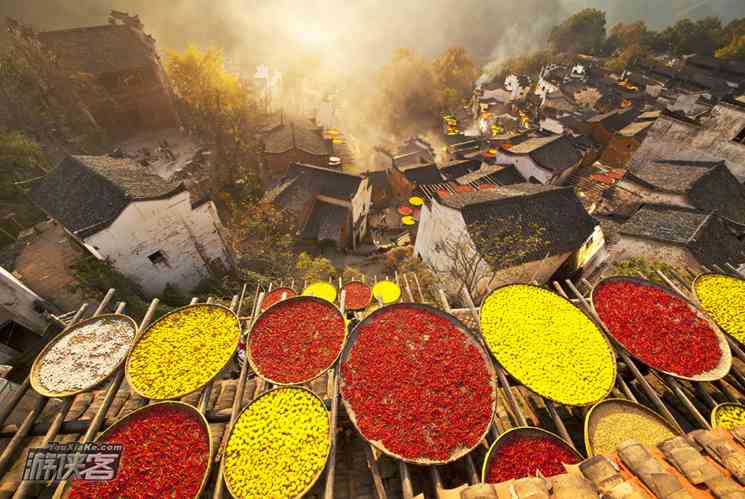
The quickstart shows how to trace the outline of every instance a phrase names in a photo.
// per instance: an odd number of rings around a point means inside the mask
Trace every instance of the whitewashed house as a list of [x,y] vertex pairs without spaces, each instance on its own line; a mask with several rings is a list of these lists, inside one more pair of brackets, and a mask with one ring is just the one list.
[[568,177],[582,164],[583,156],[570,138],[565,135],[551,135],[543,137],[533,137],[509,148],[499,148],[494,161],[499,164],[513,164],[522,176],[530,182],[544,184],[554,184],[559,185]]
[[447,278],[469,262],[478,261],[479,289],[484,290],[510,283],[530,281],[545,282],[560,268],[565,267],[570,274],[574,271],[584,269],[598,261],[604,247],[603,233],[593,218],[589,216],[571,188],[522,183],[466,193],[439,193],[423,206],[416,238],[414,253],[440,276],[454,294],[461,283]]
[[150,295],[158,295],[169,284],[182,291],[189,291],[204,278],[230,268],[232,260],[223,238],[220,220],[213,202],[208,199],[194,201],[182,182],[168,181],[152,173],[145,167],[131,159],[106,156],[69,156],[32,189],[30,196],[33,202],[63,226],[67,232],[98,259],[108,259],[114,268],[142,286],[143,290]]
[[526,75],[521,75],[511,74],[506,77],[504,87],[511,95],[511,101],[518,101],[523,100],[528,97],[532,84],[530,77]]

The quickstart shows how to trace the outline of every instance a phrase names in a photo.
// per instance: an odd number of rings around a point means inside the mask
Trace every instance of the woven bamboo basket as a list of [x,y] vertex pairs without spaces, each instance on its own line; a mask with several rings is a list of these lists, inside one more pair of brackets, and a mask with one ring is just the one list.
[[[246,357],[252,370],[261,378],[272,385],[281,386],[289,386],[306,384],[316,379],[332,368],[339,358],[348,339],[348,333],[346,329],[346,321],[337,307],[332,303],[324,299],[311,296],[296,296],[274,304],[261,314],[253,324],[246,340]],[[290,303],[302,301],[311,302],[315,302],[335,310],[339,317],[345,325],[345,338],[341,345],[337,354],[332,362],[322,370],[307,379],[292,383],[285,383],[274,380],[266,376],[261,370],[251,354],[251,346],[252,334],[254,330],[263,318],[267,317],[280,306],[285,306]]]
[[342,290],[346,290],[347,286],[352,285],[362,285],[366,287],[369,293],[369,297],[367,301],[364,306],[358,307],[350,307],[348,303],[345,302],[345,309],[352,311],[358,311],[366,309],[370,304],[373,298],[372,290],[367,284],[360,281],[350,281],[343,286]]
[[[292,499],[299,499],[306,495],[313,487],[324,472],[330,453],[333,440],[336,436],[331,433],[333,426],[331,423],[331,415],[323,400],[313,392],[305,387],[297,386],[286,386],[274,388],[263,393],[244,407],[236,417],[232,425],[227,429],[226,448],[235,427],[243,414],[254,404],[259,400],[271,393],[278,390],[301,390],[311,394],[325,410],[328,418],[329,426],[328,444],[326,450],[326,457],[324,461],[324,465],[319,468],[310,482],[302,492]],[[233,497],[239,497],[234,491],[228,476],[225,472],[226,462],[226,452],[223,453],[220,466],[226,487]]]
[[492,460],[497,453],[495,452],[515,438],[526,437],[549,438],[553,440],[575,456],[579,462],[585,458],[566,441],[556,434],[541,428],[530,426],[520,426],[508,430],[502,433],[492,444],[487,452],[482,465],[481,481],[487,484],[487,473]]
[[712,275],[710,276],[724,277],[741,281],[745,281],[745,279],[741,279],[737,277],[725,274],[713,273],[705,273],[697,276],[694,280],[691,287],[695,301],[700,309],[708,316],[710,316],[711,321],[715,322],[725,334],[726,334],[741,347],[745,347],[745,343],[733,335],[728,331],[722,325],[718,324],[714,317],[709,314],[698,296],[697,288],[697,284],[702,277]]
[[[724,377],[730,370],[732,362],[732,357],[730,348],[726,338],[718,326],[702,311],[692,301],[668,288],[640,278],[615,276],[606,278],[596,283],[591,292],[591,305],[606,332],[615,339],[616,343],[629,355],[646,366],[673,377],[690,381],[705,382],[715,381]],[[695,315],[706,322],[710,326],[717,336],[722,355],[717,366],[710,370],[690,377],[658,369],[641,360],[626,348],[613,334],[597,313],[595,306],[595,293],[603,284],[609,282],[627,282],[661,290],[686,302]]]
[[724,402],[716,405],[712,410],[710,416],[710,423],[712,428],[716,429],[720,427],[717,422],[719,413],[723,408],[728,407],[735,407],[743,409],[745,412],[745,407],[743,404],[732,402]]
[[[213,440],[208,421],[197,409],[190,405],[182,402],[174,401],[164,401],[151,404],[137,409],[118,419],[95,439],[94,442],[103,442],[109,434],[119,427],[127,423],[127,421],[136,415],[153,409],[157,407],[167,406],[174,407],[189,413],[194,417],[200,421],[206,433],[208,440],[209,455],[200,487],[194,497],[196,499],[200,497],[206,486],[214,456],[213,447]],[[71,490],[71,483],[67,482],[65,489],[63,493],[63,497],[67,498]],[[164,448],[164,453],[168,450]]]
[[617,411],[626,412],[635,412],[650,418],[660,425],[665,427],[672,433],[677,435],[680,433],[674,428],[663,418],[655,412],[640,404],[620,398],[610,398],[600,402],[592,407],[588,412],[585,418],[584,431],[584,439],[587,452],[589,456],[595,456],[595,452],[592,435],[594,434],[598,421],[604,416],[604,412],[615,408]]
[[[185,306],[170,312],[149,325],[147,329],[140,335],[130,351],[125,364],[125,376],[128,384],[131,390],[142,397],[153,400],[166,400],[179,399],[199,390],[215,379],[225,368],[230,362],[233,356],[237,350],[240,339],[240,323],[238,318],[234,312],[225,306],[214,304],[199,303]],[[154,397],[138,389],[132,381],[131,376],[131,361],[132,355],[140,341],[142,341],[154,327],[162,321],[171,316],[193,308],[203,307],[218,308],[225,311],[235,319],[236,334],[235,343],[229,356],[227,356],[225,363],[210,376],[205,382],[194,388],[180,393],[174,394],[166,399]]]
[[73,396],[91,390],[112,376],[121,366],[125,361],[127,356],[125,356],[107,373],[89,385],[76,390],[70,390],[62,392],[56,392],[50,391],[43,386],[40,377],[40,370],[42,361],[48,352],[62,339],[74,333],[82,327],[99,322],[114,321],[120,321],[128,323],[132,327],[133,333],[133,345],[136,339],[138,327],[134,320],[127,315],[119,314],[106,314],[87,319],[79,322],[73,326],[59,334],[46,345],[37,356],[31,368],[29,378],[32,388],[41,395],[52,398],[59,397],[66,397]]
[[[520,384],[524,386],[540,397],[562,405],[569,406],[586,407],[606,398],[611,392],[614,385],[612,384],[604,394],[596,400],[590,402],[586,404],[569,404],[564,401],[557,400],[542,393],[534,389],[505,368],[506,371]],[[586,316],[585,312],[565,297],[539,286],[532,284],[519,284],[519,286],[528,286],[540,289],[552,293],[555,297],[568,303],[577,310],[578,313]],[[613,375],[613,379],[616,379],[617,373],[617,363],[615,357],[615,351],[611,343],[601,329],[597,328],[599,333],[612,353]],[[483,310],[484,304],[489,295],[499,290],[516,284],[507,284],[496,288],[489,293],[482,301],[479,311],[480,318]],[[493,352],[487,348],[499,363],[499,357]],[[594,323],[593,319],[588,316],[588,320]],[[484,337],[484,344],[487,344]],[[481,331],[480,324],[478,329]]]
[[[351,333],[337,366],[336,374],[340,384],[342,398],[342,402],[350,419],[361,437],[367,442],[382,452],[396,459],[409,463],[420,465],[427,465],[446,464],[458,460],[473,450],[486,436],[496,411],[497,395],[496,397],[497,383],[496,370],[489,355],[481,343],[478,337],[455,317],[431,306],[417,303],[398,303],[380,308],[374,311],[358,324]],[[344,378],[342,374],[341,366],[349,357],[359,333],[366,324],[375,320],[378,315],[389,312],[398,308],[417,308],[444,318],[460,329],[471,344],[477,348],[489,373],[490,383],[494,397],[491,409],[490,424],[487,424],[477,443],[469,448],[456,449],[447,459],[442,461],[425,459],[409,459],[399,455],[386,448],[382,442],[371,440],[360,430],[354,410],[343,395]]]
[[273,290],[265,296],[262,302],[261,307],[261,312],[266,311],[271,305],[267,306],[265,304],[268,297],[274,295],[280,295],[280,300],[274,302],[272,305],[279,302],[281,299],[282,294],[286,293],[287,298],[291,298],[297,296],[297,292],[294,289],[286,287],[278,287]]

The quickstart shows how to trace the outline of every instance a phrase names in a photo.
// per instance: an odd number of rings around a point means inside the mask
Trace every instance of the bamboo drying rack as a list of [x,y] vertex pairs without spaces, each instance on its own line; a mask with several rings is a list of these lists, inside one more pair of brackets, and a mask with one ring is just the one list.
[[[708,412],[721,402],[745,402],[745,377],[737,362],[745,362],[745,354],[737,341],[725,335],[735,360],[729,373],[718,381],[708,382],[683,381],[653,370],[644,375],[634,361],[611,339],[619,368],[612,394],[653,410],[678,432],[697,428],[710,429]],[[479,452],[491,445],[507,429],[523,426],[535,426],[558,435],[577,451],[583,440],[585,409],[564,406],[542,398],[520,386],[511,386],[511,377],[495,362],[498,382],[497,414]],[[388,492],[392,485],[399,485],[403,499],[423,498],[425,489],[439,499],[452,498],[452,491],[480,482],[481,459],[476,452],[469,453],[454,463],[440,466],[416,466],[397,459],[397,474],[387,484],[381,471],[381,459],[390,459],[365,442],[365,451],[375,495],[381,499],[395,497]],[[27,436],[44,436],[39,446],[52,442],[60,435],[82,433],[81,443],[92,442],[102,427],[111,424],[106,415],[124,378],[124,369],[120,367],[108,381],[101,404],[91,420],[65,421],[74,397],[62,397],[62,405],[49,422],[37,423],[37,419],[49,399],[41,396],[18,425],[0,429],[0,438],[11,438],[0,456],[0,474],[6,477],[9,466]],[[427,302],[424,292],[415,273],[390,276],[402,289],[402,301],[433,305],[463,321],[465,316],[470,316],[473,331],[478,333],[479,311],[468,292],[463,292],[462,300],[468,306],[453,310],[444,292],[437,288],[427,290],[437,303]],[[229,429],[243,408],[243,393],[251,371],[248,361],[242,363],[229,415],[208,409],[214,379],[203,388],[196,407],[209,423],[227,423]],[[579,307],[607,334],[590,303],[591,283],[584,279],[577,283],[567,280],[549,283],[556,292]],[[241,339],[245,343],[247,332],[260,313],[262,298],[276,286],[274,282],[256,288],[251,313],[241,315],[247,288],[232,298],[231,308],[239,318],[242,326]],[[656,273],[673,291],[697,304],[691,292],[696,273],[687,269],[683,272]],[[337,376],[332,368],[328,373],[324,402],[330,407],[331,435],[337,436],[339,412],[339,389]],[[323,499],[333,499],[337,460],[337,438],[332,438],[322,491]],[[228,433],[226,429],[212,464],[210,483],[214,484],[211,496],[217,499],[224,497],[225,485],[219,465]],[[0,428],[31,386],[27,378],[0,414]],[[116,290],[111,289],[97,306],[94,317],[113,309],[115,313],[124,313],[126,304],[111,305]],[[138,337],[152,320],[158,300],[154,299],[138,327]],[[745,279],[732,265],[703,270]],[[256,377],[256,385],[251,398],[255,399],[272,386]],[[13,498],[29,497],[31,484],[23,481],[14,493]],[[65,326],[70,327],[82,320],[87,307],[84,303]],[[55,497],[61,497],[65,482],[56,486]],[[339,309],[344,313],[345,295],[341,292]],[[581,429],[573,437],[568,428]],[[294,279],[287,286],[296,290]],[[344,288],[339,278],[337,290]],[[448,478],[447,489],[443,478],[446,474]]]

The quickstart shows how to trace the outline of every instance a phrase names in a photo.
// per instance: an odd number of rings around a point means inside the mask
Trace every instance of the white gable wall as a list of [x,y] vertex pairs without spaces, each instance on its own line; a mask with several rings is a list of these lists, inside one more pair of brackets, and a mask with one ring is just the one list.
[[[109,259],[117,270],[141,285],[146,293],[153,296],[160,294],[168,283],[185,292],[189,291],[209,274],[208,262],[219,258],[223,266],[229,267],[229,257],[221,233],[222,229],[214,205],[211,201],[192,209],[189,193],[185,191],[167,199],[132,202],[110,226],[86,238],[83,243],[96,254]],[[164,255],[166,262],[154,263],[147,257],[159,251]]]
[[505,153],[500,149],[496,153],[495,162],[498,164],[514,164],[516,168],[526,180],[530,180],[530,177],[534,177],[540,184],[548,184],[552,180],[553,173],[537,165],[529,155],[510,155]]

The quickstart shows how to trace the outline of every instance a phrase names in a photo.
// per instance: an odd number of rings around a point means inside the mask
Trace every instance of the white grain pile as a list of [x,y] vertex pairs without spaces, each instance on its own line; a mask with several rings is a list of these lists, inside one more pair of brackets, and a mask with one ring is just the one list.
[[62,392],[90,387],[102,380],[127,354],[135,335],[135,330],[130,323],[120,319],[106,318],[80,327],[60,340],[45,354],[40,363],[39,376],[42,386],[51,392]]

